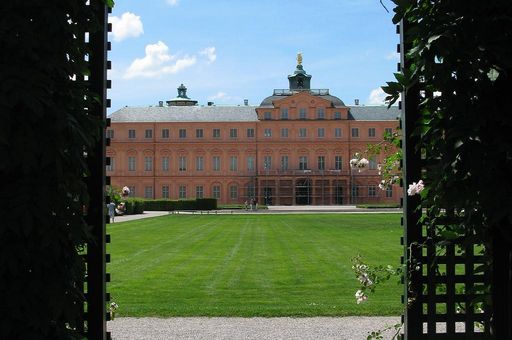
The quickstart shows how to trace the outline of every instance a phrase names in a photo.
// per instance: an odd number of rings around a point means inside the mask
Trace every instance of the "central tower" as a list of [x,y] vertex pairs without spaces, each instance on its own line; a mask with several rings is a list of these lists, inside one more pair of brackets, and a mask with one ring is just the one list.
[[288,75],[289,83],[289,88],[291,91],[310,90],[310,81],[312,76],[307,74],[304,70],[302,64],[302,53],[299,52],[297,55],[297,65],[293,75]]

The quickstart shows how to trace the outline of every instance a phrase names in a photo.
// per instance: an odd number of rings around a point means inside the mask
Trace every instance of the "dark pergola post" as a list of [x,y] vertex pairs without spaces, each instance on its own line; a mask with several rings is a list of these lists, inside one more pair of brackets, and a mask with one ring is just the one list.
[[[87,156],[90,173],[87,179],[90,204],[87,210],[86,221],[92,228],[93,241],[87,244],[87,313],[85,319],[87,323],[86,339],[103,340],[110,338],[106,328],[107,315],[106,310],[106,303],[109,299],[106,290],[106,256],[106,244],[108,240],[106,236],[106,227],[105,206],[106,202],[105,193],[106,178],[105,174],[106,158],[106,141],[104,128],[102,128],[101,135],[92,154]],[[95,106],[89,109],[89,113],[106,123],[106,114],[107,100],[106,96],[107,86],[107,55],[108,9],[102,0],[91,0],[90,4],[96,14],[95,16],[101,26],[100,30],[91,33],[89,41],[91,53],[89,57],[90,69],[90,75],[89,79],[91,92],[98,95],[98,101]]]
[[[421,291],[421,272],[409,271],[411,260],[421,258],[421,249],[413,244],[421,242],[421,228],[418,222],[421,216],[420,201],[419,196],[407,196],[407,184],[420,179],[421,173],[421,159],[420,154],[415,147],[418,143],[418,138],[412,135],[416,121],[419,117],[418,107],[419,103],[419,88],[418,84],[402,92],[401,111],[402,147],[403,157],[402,169],[403,173],[403,201],[404,255],[403,259],[407,265],[404,275],[404,291],[403,302],[406,307],[404,317],[404,330],[406,338],[411,339],[420,338],[423,332],[421,301],[417,299]],[[398,47],[401,57],[400,70],[402,71],[409,67],[410,63],[406,57],[406,52],[410,47],[405,44],[405,36],[411,25],[407,22],[402,20],[396,31],[400,34],[400,43]]]

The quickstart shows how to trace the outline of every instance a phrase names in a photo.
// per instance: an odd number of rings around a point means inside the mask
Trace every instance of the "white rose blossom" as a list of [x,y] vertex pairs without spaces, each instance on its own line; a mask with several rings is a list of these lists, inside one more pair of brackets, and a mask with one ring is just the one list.
[[356,299],[356,303],[359,304],[362,302],[366,301],[368,298],[368,296],[361,290],[357,290],[355,294]]
[[409,196],[413,196],[413,195],[421,193],[424,189],[424,184],[422,180],[418,180],[420,181],[418,183],[414,182],[412,183],[414,184],[410,184],[408,189],[407,192]]

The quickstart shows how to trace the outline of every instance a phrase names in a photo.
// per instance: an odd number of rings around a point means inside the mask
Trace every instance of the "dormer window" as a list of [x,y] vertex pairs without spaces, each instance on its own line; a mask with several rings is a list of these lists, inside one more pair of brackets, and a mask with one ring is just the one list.
[[268,112],[264,112],[264,120],[270,120],[272,119],[271,114],[271,112],[267,111]]
[[283,120],[287,120],[288,118],[288,108],[282,108],[281,111],[281,119]]
[[324,108],[317,108],[317,119],[321,120],[325,119],[325,113]]
[[299,119],[303,120],[307,119],[307,109],[305,108],[300,108],[299,111]]

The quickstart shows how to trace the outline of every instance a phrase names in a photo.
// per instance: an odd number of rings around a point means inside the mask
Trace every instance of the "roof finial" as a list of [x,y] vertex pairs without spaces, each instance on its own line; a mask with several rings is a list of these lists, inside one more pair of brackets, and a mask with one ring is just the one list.
[[298,52],[297,55],[297,63],[298,65],[302,65],[302,52]]

